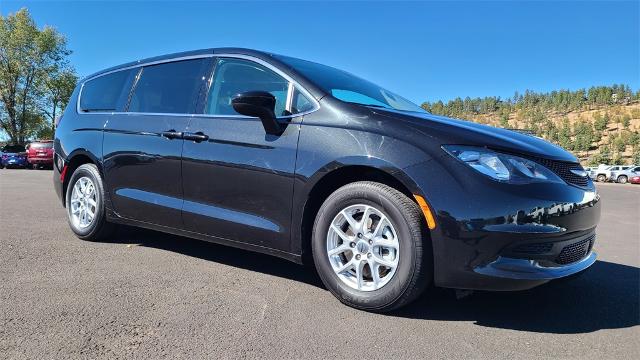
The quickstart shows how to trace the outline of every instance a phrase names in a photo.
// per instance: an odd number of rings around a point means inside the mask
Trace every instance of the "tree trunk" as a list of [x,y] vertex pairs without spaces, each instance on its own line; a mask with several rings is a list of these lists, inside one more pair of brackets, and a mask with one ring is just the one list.
[[55,133],[56,127],[55,123],[56,121],[56,117],[57,101],[53,101],[52,117],[51,127],[52,131],[52,138]]

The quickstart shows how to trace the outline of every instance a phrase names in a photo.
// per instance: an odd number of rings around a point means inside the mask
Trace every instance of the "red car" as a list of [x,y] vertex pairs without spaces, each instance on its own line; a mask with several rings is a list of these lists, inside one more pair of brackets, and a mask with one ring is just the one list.
[[31,143],[27,146],[27,160],[30,165],[35,169],[39,167],[53,167],[53,140],[39,140]]
[[629,180],[630,183],[635,184],[640,184],[640,176],[632,176]]

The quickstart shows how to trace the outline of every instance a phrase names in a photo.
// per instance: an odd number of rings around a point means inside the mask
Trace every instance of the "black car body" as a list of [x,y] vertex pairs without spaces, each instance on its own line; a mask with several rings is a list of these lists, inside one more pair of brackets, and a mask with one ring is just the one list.
[[[432,257],[430,280],[437,286],[468,289],[511,290],[526,289],[585,269],[596,260],[592,249],[600,213],[599,197],[594,186],[572,154],[537,137],[460,120],[440,117],[412,108],[402,110],[356,98],[339,99],[341,93],[312,78],[327,79],[308,62],[252,50],[227,48],[181,53],[133,62],[99,72],[79,82],[55,134],[54,187],[64,205],[71,174],[82,164],[94,163],[104,181],[106,221],[134,225],[262,252],[299,262],[309,259],[315,215],[325,199],[339,187],[358,181],[373,181],[394,188],[422,207],[425,218],[425,240]],[[216,91],[213,76],[227,59],[248,61],[273,71],[280,79],[263,86],[276,95],[286,93],[286,103],[277,114],[277,123],[271,131],[260,119],[233,113],[210,115],[207,109],[218,106],[226,109],[234,102],[223,96],[224,80]],[[464,156],[483,157],[483,149],[538,168],[555,181],[502,182],[473,169]],[[179,110],[160,96],[144,96],[169,73],[186,74],[191,72],[197,86],[173,86],[189,110]],[[382,91],[390,104],[404,104],[403,99]],[[96,102],[95,108],[84,108],[84,102]],[[221,101],[207,101],[216,92]]]

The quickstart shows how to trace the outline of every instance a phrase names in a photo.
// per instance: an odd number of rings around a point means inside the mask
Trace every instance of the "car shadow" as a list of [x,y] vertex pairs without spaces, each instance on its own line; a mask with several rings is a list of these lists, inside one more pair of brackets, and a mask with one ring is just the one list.
[[458,301],[449,293],[442,289],[430,289],[438,294],[426,294],[408,307],[399,310],[392,315],[420,319],[456,321],[474,321],[476,325],[488,327],[545,333],[566,334],[588,333],[604,329],[625,328],[640,325],[640,268],[604,261],[597,261],[593,266],[577,277],[557,280],[530,290],[510,292],[494,292],[480,291]]
[[[640,325],[640,268],[603,261],[597,261],[592,267],[578,277],[557,280],[530,290],[514,292],[492,292],[478,291],[462,299],[457,300],[452,289],[429,288],[418,300],[407,306],[383,316],[403,317],[415,319],[453,321],[473,321],[477,326],[545,333],[570,334],[587,333],[605,329],[625,328]],[[113,239],[117,243],[134,243],[143,246],[165,250],[210,261],[305,283],[313,286],[324,287],[314,270],[274,257],[192,239],[136,228],[122,227]]]
[[288,279],[319,287],[324,288],[321,281],[315,272],[308,268],[277,257],[253,252],[199,240],[145,229],[126,226],[119,226],[117,233],[108,241],[113,243],[132,244],[169,251],[205,260]]

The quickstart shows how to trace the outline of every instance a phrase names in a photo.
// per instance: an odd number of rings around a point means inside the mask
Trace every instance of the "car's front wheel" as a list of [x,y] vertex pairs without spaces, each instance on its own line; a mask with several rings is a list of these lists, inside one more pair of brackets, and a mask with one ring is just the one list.
[[106,239],[113,232],[115,225],[107,222],[104,202],[105,196],[105,192],[102,179],[97,167],[93,164],[83,164],[75,170],[70,179],[66,194],[66,207],[68,215],[68,221],[71,228],[77,237],[86,240],[96,241]]
[[596,179],[597,179],[598,182],[605,182],[606,180],[606,176],[602,174],[601,174],[599,175],[598,175]]
[[359,309],[384,312],[398,308],[416,299],[431,280],[431,244],[419,206],[402,193],[386,185],[373,182],[356,182],[342,187],[329,196],[319,210],[314,224],[312,249],[315,266],[325,286],[343,303]]

